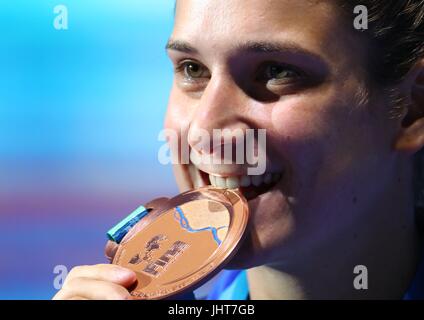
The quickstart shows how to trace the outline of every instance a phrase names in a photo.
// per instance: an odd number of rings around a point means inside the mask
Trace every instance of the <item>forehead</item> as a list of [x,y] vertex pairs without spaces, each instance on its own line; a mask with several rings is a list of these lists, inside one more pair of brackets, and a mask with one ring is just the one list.
[[209,42],[211,44],[218,41],[222,43],[226,41],[233,42],[235,34],[238,40],[252,40],[252,38],[269,38],[289,36],[318,43],[329,40],[329,36],[340,28],[340,19],[333,6],[331,1],[293,0],[178,0],[177,5],[173,37],[183,37],[192,42],[197,41]]

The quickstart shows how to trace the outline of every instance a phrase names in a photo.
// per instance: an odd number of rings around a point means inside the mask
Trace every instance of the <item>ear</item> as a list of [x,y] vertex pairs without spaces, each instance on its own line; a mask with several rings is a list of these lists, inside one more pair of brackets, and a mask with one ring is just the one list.
[[410,72],[406,79],[406,91],[408,99],[408,110],[406,115],[402,122],[402,128],[395,144],[395,149],[409,154],[414,154],[424,147],[424,59],[422,59]]

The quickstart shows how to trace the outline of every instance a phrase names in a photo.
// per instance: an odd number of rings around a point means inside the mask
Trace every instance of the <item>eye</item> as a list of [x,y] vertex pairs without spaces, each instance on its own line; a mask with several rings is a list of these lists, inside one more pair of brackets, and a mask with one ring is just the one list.
[[304,73],[292,66],[276,63],[265,63],[261,68],[258,76],[258,80],[269,82],[272,84],[281,84],[293,82],[303,77]]
[[193,80],[203,78],[210,78],[210,73],[207,68],[199,63],[189,60],[187,60],[182,62],[177,66],[176,71],[182,73],[185,79],[189,80]]
[[295,77],[297,76],[297,73],[292,70],[286,68],[286,67],[278,65],[272,65],[274,66],[269,66],[266,70],[266,75],[267,75],[269,79],[283,79]]

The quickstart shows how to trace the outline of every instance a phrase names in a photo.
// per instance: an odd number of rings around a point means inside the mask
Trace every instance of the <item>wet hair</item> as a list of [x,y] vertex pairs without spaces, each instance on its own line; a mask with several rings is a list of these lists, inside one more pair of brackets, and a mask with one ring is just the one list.
[[373,80],[382,85],[390,85],[399,82],[417,62],[419,60],[424,57],[424,0],[336,0],[347,15],[348,14],[352,16],[352,22],[356,15],[354,8],[360,5],[365,6],[368,11],[368,29],[359,31],[366,35],[371,41],[371,54],[368,63],[368,69]]

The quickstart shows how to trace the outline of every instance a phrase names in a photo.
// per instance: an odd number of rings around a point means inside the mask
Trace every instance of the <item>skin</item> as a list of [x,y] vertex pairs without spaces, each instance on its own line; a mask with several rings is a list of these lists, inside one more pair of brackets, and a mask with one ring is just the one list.
[[[395,89],[406,98],[407,105],[401,118],[393,119],[388,116],[391,105],[386,90],[369,81],[366,66],[368,41],[352,29],[331,1],[239,0],[180,0],[177,5],[174,29],[170,38],[168,53],[177,70],[170,97],[165,127],[179,131],[192,148],[198,147],[189,137],[201,128],[210,131],[215,128],[267,128],[267,171],[284,173],[283,178],[269,191],[249,201],[251,216],[247,238],[228,268],[247,268],[251,299],[347,299],[402,298],[414,275],[418,259],[419,244],[414,222],[412,179],[412,156],[424,146],[424,120],[416,116],[407,127],[402,126],[403,117],[424,106],[424,64],[421,60]],[[73,270],[54,299],[91,298],[129,298],[127,289],[135,280],[135,275],[130,271],[110,265],[83,266]],[[364,265],[368,268],[369,290],[354,290],[354,270],[356,265]],[[174,171],[181,192],[193,186],[186,165],[176,165]],[[235,164],[204,168],[208,172],[240,174],[245,169]],[[195,69],[195,78],[187,78],[187,59]]]

